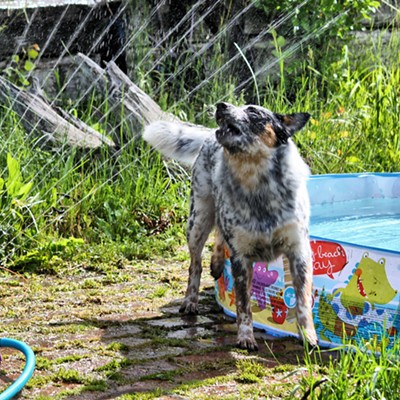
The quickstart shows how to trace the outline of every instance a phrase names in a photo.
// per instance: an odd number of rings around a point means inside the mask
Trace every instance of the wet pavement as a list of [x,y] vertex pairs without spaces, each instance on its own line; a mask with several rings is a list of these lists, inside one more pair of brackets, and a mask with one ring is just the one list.
[[[261,349],[254,354],[235,349],[236,327],[234,320],[223,313],[215,302],[213,280],[205,274],[201,289],[200,312],[198,316],[182,316],[178,310],[184,293],[186,278],[186,265],[179,262],[163,265],[148,262],[123,267],[110,273],[95,273],[81,272],[59,276],[31,275],[26,282],[12,275],[5,275],[0,278],[1,290],[1,335],[25,341],[33,348],[37,357],[37,368],[32,379],[18,398],[25,399],[134,399],[147,399],[258,398],[273,399],[286,398],[300,374],[292,373],[287,379],[288,372],[299,367],[299,361],[304,355],[302,347],[294,340],[277,340],[261,331],[255,331]],[[2,348],[3,362],[0,372],[0,383],[3,387],[18,375],[23,365],[23,360],[19,353]],[[265,371],[257,383],[241,382],[240,360],[248,360],[262,366]]]

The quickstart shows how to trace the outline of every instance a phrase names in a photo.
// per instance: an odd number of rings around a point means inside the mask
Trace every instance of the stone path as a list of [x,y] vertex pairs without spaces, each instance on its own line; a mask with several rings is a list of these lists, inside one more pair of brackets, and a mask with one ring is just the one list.
[[[27,281],[13,275],[0,276],[1,335],[25,341],[33,348],[37,357],[37,367],[33,377],[18,398],[39,400],[64,398],[73,400],[116,399],[210,399],[214,398],[239,399],[276,399],[287,398],[304,372],[298,362],[304,355],[302,347],[295,340],[276,340],[257,330],[260,351],[252,354],[235,349],[236,324],[220,311],[214,299],[213,281],[204,273],[199,316],[183,317],[178,311],[186,283],[186,265],[176,261],[167,263],[153,261],[115,267],[111,270],[89,272],[76,266],[61,276],[31,275]],[[3,359],[0,374],[0,384],[3,388],[18,375],[23,365],[22,357],[16,352],[1,348]]]

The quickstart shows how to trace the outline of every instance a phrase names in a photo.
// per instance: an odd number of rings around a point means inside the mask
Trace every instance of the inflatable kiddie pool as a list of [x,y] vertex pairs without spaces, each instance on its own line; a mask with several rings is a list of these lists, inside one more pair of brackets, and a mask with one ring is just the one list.
[[[311,205],[310,240],[313,256],[313,317],[320,345],[331,347],[352,339],[361,346],[372,340],[383,341],[390,347],[400,335],[400,173],[382,174],[352,174],[312,176],[308,182]],[[268,334],[279,336],[298,336],[295,313],[296,299],[287,261],[282,257],[268,264],[261,260],[253,265],[254,271],[251,302],[254,326],[264,329]],[[235,317],[235,296],[230,262],[228,257],[225,261],[224,273],[216,283],[216,298],[227,314]]]

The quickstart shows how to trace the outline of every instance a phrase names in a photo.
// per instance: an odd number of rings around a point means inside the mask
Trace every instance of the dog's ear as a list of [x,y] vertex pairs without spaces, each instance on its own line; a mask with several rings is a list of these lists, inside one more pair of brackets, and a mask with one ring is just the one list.
[[288,133],[288,137],[290,137],[295,133],[304,127],[306,123],[307,123],[311,116],[309,113],[295,113],[293,114],[287,114],[285,115],[277,114],[278,119],[279,119],[282,124],[286,129]]

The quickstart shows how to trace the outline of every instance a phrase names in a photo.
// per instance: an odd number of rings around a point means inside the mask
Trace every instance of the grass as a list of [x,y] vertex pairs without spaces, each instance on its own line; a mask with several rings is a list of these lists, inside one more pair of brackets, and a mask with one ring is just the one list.
[[332,400],[351,399],[373,399],[398,398],[400,394],[399,384],[400,380],[400,361],[399,356],[400,344],[396,343],[393,349],[389,350],[377,345],[377,342],[367,343],[371,351],[367,352],[350,343],[338,349],[338,357],[331,357],[327,363],[321,363],[321,351],[306,358],[306,362],[308,373],[304,374],[300,384],[293,392],[299,391],[308,394],[308,399],[327,399]]
[[266,373],[265,367],[261,364],[253,360],[242,359],[238,360],[237,364],[238,372],[238,376],[234,379],[240,383],[256,383],[260,382],[261,378],[265,377]]
[[[4,264],[16,270],[55,273],[61,261],[71,265],[79,263],[85,267],[124,260],[149,258],[154,254],[171,254],[184,243],[184,223],[187,212],[189,184],[187,176],[139,141],[127,142],[118,156],[107,154],[82,154],[64,147],[56,153],[31,146],[15,114],[5,106],[0,110],[2,152],[0,156],[0,168],[3,172],[0,182],[0,258]],[[323,62],[309,49],[307,57],[294,74],[283,59],[279,60],[279,80],[256,84],[257,97],[264,106],[279,112],[309,111],[313,116],[307,127],[294,138],[314,174],[374,171],[388,172],[397,170],[400,163],[400,103],[398,99],[400,53],[396,36],[385,46],[379,41],[371,42],[362,56],[344,46],[340,56],[333,60],[327,55]],[[174,64],[155,75],[146,69],[155,60],[150,57],[135,73],[134,79],[167,110],[193,122],[215,127],[210,110],[220,99],[242,104],[245,97],[251,97],[251,92],[235,94],[235,76],[226,77],[225,60],[217,43],[205,53],[210,60],[206,72],[191,52],[182,55],[182,65]],[[73,106],[73,113],[104,134],[112,123],[107,100],[93,96],[84,104]],[[275,35],[274,44],[276,57],[284,55],[285,40]],[[107,117],[102,124],[95,117],[95,110],[102,109]],[[161,288],[154,296],[162,296],[165,289]],[[207,71],[212,78],[208,80],[203,77]],[[193,87],[188,87],[189,77]],[[252,70],[253,81],[257,77]]]
[[[86,244],[119,243],[119,253],[127,258],[138,257],[148,257],[156,246],[159,251],[168,251],[171,247],[171,241],[178,244],[183,237],[179,230],[179,223],[183,218],[186,209],[187,185],[186,181],[172,182],[159,155],[152,153],[143,144],[133,145],[117,160],[106,159],[103,163],[89,155],[79,160],[72,153],[66,158],[37,149],[27,157],[13,147],[14,141],[6,136],[4,140],[7,146],[5,150],[13,162],[14,174],[20,178],[19,187],[23,188],[29,186],[29,192],[22,195],[18,192],[19,188],[12,190],[10,179],[6,179],[2,192],[2,201],[0,211],[0,226],[3,234],[0,240],[0,256],[23,270],[51,263],[52,259],[74,257]],[[9,163],[2,166],[9,177],[13,174]],[[9,128],[10,135],[24,134]],[[46,157],[51,160],[52,166],[42,160]],[[154,240],[157,235],[160,240]],[[98,252],[94,257],[100,257]]]
[[[119,156],[80,154],[63,147],[57,154],[30,146],[15,114],[5,107],[0,111],[2,152],[0,158],[0,165],[4,178],[0,180],[0,231],[0,256],[5,264],[21,271],[32,270],[52,271],[61,258],[73,262],[81,253],[93,263],[114,259],[149,258],[155,253],[171,253],[184,242],[184,222],[187,212],[188,180],[185,174],[165,162],[140,141],[127,143]],[[309,111],[312,115],[311,123],[294,138],[314,174],[374,171],[387,172],[398,170],[400,162],[400,104],[398,97],[400,74],[396,66],[400,61],[399,43],[394,39],[384,49],[393,58],[389,64],[383,55],[383,44],[373,42],[363,57],[353,55],[347,47],[343,47],[341,57],[334,62],[325,62],[325,69],[321,69],[321,62],[317,63],[311,50],[294,80],[288,71],[285,76],[284,62],[280,63],[281,75],[277,86],[272,80],[257,88],[262,105],[279,112]],[[239,103],[245,102],[243,96],[234,96],[235,82],[233,76],[226,80],[221,71],[191,96],[203,101],[175,102],[167,96],[174,92],[188,95],[188,88],[177,85],[164,92],[162,81],[174,76],[174,72],[167,76],[148,77],[143,86],[167,109],[194,122],[214,126],[213,118],[207,110],[222,99]],[[107,127],[100,124],[92,115],[98,101],[93,97],[85,112],[75,111],[83,120],[105,132]],[[223,64],[223,59],[214,54],[213,65],[218,70]]]

